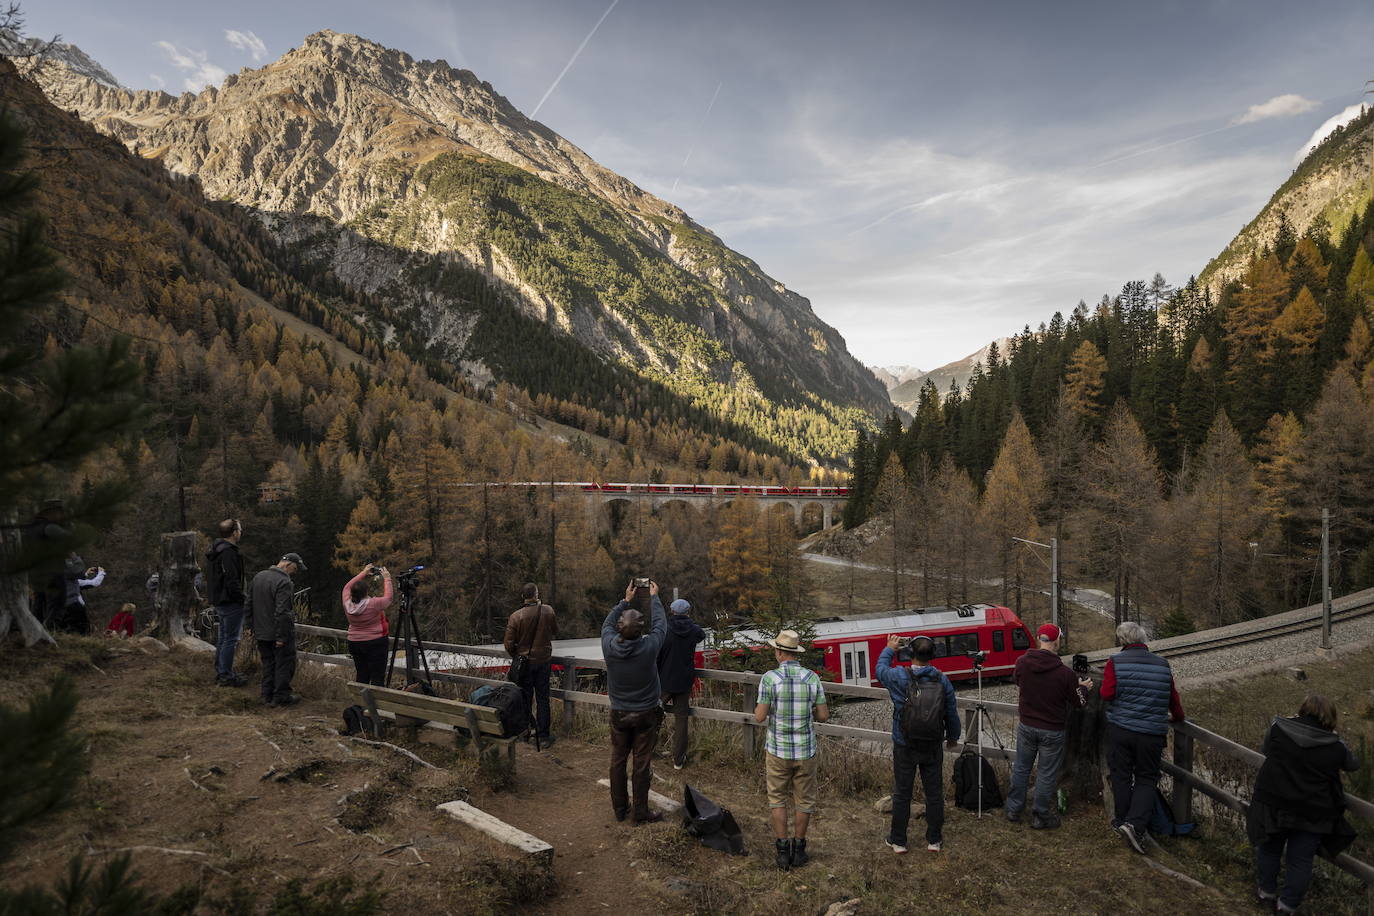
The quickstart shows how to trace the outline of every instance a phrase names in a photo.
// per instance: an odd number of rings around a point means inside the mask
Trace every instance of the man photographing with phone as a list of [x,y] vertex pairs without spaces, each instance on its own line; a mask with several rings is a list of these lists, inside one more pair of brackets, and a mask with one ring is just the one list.
[[[651,778],[651,760],[663,716],[657,658],[667,630],[666,616],[658,594],[658,585],[647,578],[636,578],[628,584],[623,601],[615,604],[602,625],[601,642],[606,663],[612,748],[609,779],[612,805],[616,819],[622,821],[632,813],[636,825],[662,820],[662,814],[648,809],[648,795]],[[626,764],[633,753],[632,781],[633,800],[626,786]],[[651,614],[649,633],[645,636],[646,606]]]

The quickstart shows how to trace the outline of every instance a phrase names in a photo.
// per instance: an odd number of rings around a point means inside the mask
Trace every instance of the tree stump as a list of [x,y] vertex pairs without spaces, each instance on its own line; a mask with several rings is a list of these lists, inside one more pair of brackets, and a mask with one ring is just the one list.
[[12,628],[18,628],[27,648],[40,642],[56,643],[54,639],[32,612],[29,605],[28,576],[22,572],[8,572],[20,565],[19,558],[22,546],[22,539],[17,511],[11,510],[0,516],[0,642],[5,639]]
[[198,608],[193,579],[200,570],[196,561],[196,532],[182,532],[164,533],[162,537],[159,582],[156,599],[157,631],[169,644],[190,644],[193,648],[212,649],[210,645],[191,636],[186,630],[186,614],[195,612]]

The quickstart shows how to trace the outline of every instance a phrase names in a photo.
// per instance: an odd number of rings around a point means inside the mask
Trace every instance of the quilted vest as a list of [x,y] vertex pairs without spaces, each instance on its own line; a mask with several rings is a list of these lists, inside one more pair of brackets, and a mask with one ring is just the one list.
[[1150,652],[1143,646],[1132,646],[1113,656],[1113,664],[1117,685],[1115,697],[1108,703],[1107,718],[1110,723],[1137,733],[1162,735],[1168,733],[1172,678],[1172,672],[1167,660]]

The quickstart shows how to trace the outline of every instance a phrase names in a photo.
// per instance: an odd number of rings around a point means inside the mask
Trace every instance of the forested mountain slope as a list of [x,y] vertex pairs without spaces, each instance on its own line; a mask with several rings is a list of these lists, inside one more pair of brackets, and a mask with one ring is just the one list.
[[[1274,217],[1277,231],[1243,259],[1238,273],[1221,283],[1219,295],[1194,278],[1175,290],[1162,277],[1126,283],[1120,292],[1023,331],[976,366],[967,384],[945,391],[923,384],[909,425],[894,413],[876,436],[859,433],[853,458],[853,491],[846,518],[851,524],[882,514],[903,558],[939,580],[947,600],[960,599],[971,576],[1000,577],[1009,602],[1021,577],[1043,577],[1043,569],[1014,538],[1059,539],[1069,578],[1102,584],[1118,598],[1118,614],[1144,615],[1168,630],[1229,621],[1312,602],[1323,508],[1332,511],[1333,588],[1342,593],[1374,582],[1374,205],[1353,206],[1350,189],[1369,185],[1368,145],[1374,117],[1366,114],[1316,148],[1251,227]],[[1304,200],[1306,226],[1276,216],[1297,194]],[[1335,234],[1324,215],[1340,212],[1343,227]],[[1334,170],[1351,179],[1321,184]]]
[[[867,411],[881,411],[887,402],[881,384],[848,353],[839,334],[815,317],[807,300],[784,287],[682,212],[594,162],[573,144],[523,115],[477,76],[439,61],[420,61],[358,37],[324,31],[263,68],[229,76],[221,87],[179,96],[111,87],[53,62],[40,77],[50,98],[174,173],[196,177],[209,197],[250,207],[299,260],[360,294],[356,318],[383,338],[395,328],[425,341],[428,354],[478,380],[493,378],[565,398],[606,363],[627,368],[715,416],[748,428],[778,449],[827,461],[843,454],[848,429]],[[531,364],[519,317],[532,318],[571,343]]]
[[[594,380],[613,400],[604,405],[531,395],[508,384],[478,389],[423,355],[422,343],[397,334],[389,343],[358,317],[366,307],[349,289],[297,260],[252,214],[236,205],[207,201],[194,181],[169,175],[159,162],[138,157],[50,102],[0,60],[0,101],[25,127],[49,239],[71,279],[62,305],[29,332],[33,346],[55,348],[127,334],[145,368],[144,388],[154,419],[138,440],[109,443],[74,479],[52,479],[52,491],[32,494],[32,507],[50,495],[75,496],[88,481],[125,474],[139,485],[119,524],[90,546],[86,559],[110,569],[110,580],[91,600],[96,614],[108,609],[109,594],[142,602],[142,581],[155,567],[161,532],[189,528],[204,531],[225,515],[243,518],[249,567],[266,565],[289,549],[307,555],[319,613],[338,614],[337,588],[349,572],[368,562],[428,565],[424,589],[434,636],[490,632],[489,609],[504,617],[524,580],[550,581],[550,534],[557,549],[557,592],[572,633],[581,614],[595,615],[624,573],[660,558],[667,569],[705,557],[713,529],[693,513],[681,520],[663,546],[668,523],[641,519],[637,536],[604,540],[581,506],[554,507],[527,491],[462,488],[464,482],[545,479],[650,479],[673,475],[803,481],[807,472],[772,453],[752,451],[748,432],[683,404],[679,397],[615,366],[600,366]],[[542,432],[540,416],[560,418],[588,434]],[[714,594],[704,558],[694,582],[704,596]]]

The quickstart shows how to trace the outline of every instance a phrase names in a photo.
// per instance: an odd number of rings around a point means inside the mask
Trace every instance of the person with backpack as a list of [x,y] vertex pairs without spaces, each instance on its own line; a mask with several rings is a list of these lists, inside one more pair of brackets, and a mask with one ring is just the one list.
[[[1361,763],[1335,731],[1338,710],[1321,694],[1307,696],[1294,718],[1274,717],[1261,748],[1265,759],[1257,774],[1247,815],[1247,833],[1255,847],[1258,902],[1280,914],[1296,912],[1310,884],[1314,855],[1319,851],[1333,859],[1355,840],[1355,830],[1344,820],[1345,799],[1340,773],[1357,771]],[[1278,886],[1280,864],[1285,855],[1287,860],[1281,895]]]
[[1116,628],[1116,637],[1123,650],[1107,660],[1099,693],[1107,705],[1108,737],[1108,765],[1114,801],[1113,828],[1119,831],[1131,849],[1143,855],[1148,825],[1155,802],[1157,785],[1162,771],[1161,761],[1170,721],[1183,721],[1184,713],[1168,661],[1148,651],[1145,631],[1137,622],[1125,621]]
[[946,676],[930,664],[935,650],[933,640],[919,635],[911,643],[913,665],[907,666],[893,665],[902,637],[890,635],[876,663],[875,676],[888,690],[892,700],[893,780],[891,823],[885,844],[897,854],[907,854],[907,833],[914,780],[919,771],[926,804],[925,818],[927,850],[937,852],[942,850],[944,813],[943,776],[943,749],[957,747],[961,731],[954,688]]
[[[614,606],[603,623],[601,644],[606,665],[612,747],[609,776],[611,800],[616,820],[623,821],[632,814],[636,826],[661,820],[662,813],[650,810],[648,804],[652,757],[663,716],[657,657],[667,629],[666,618],[656,584],[651,581],[641,587],[631,580],[623,600]],[[632,785],[633,797],[627,789],[626,766],[633,753]],[[645,633],[645,605],[651,608],[652,617],[650,633]]]
[[[210,603],[216,610],[219,622],[215,657],[216,685],[223,687],[241,687],[247,683],[247,678],[233,670],[234,656],[243,631],[245,597],[243,583],[243,565],[238,545],[242,535],[242,526],[238,520],[230,518],[218,522],[218,535],[206,554]],[[149,581],[149,589],[155,595],[157,587],[155,574]]]
[[690,618],[691,604],[683,599],[677,599],[670,604],[667,635],[658,655],[660,684],[667,709],[670,701],[675,720],[672,757],[674,769],[679,770],[686,765],[689,737],[689,702],[695,679],[695,647],[706,637],[703,629]]
[[550,676],[553,638],[558,634],[557,617],[551,605],[542,604],[537,584],[527,582],[522,589],[524,604],[509,616],[504,637],[504,648],[512,658],[513,680],[521,690],[528,710],[532,699],[535,704],[535,736],[540,748],[550,747],[555,740],[551,732],[550,691]]
[[1079,678],[1062,661],[1058,653],[1060,630],[1055,624],[1045,623],[1037,631],[1038,647],[1027,652],[1016,662],[1013,678],[1019,689],[1016,756],[1005,806],[1005,817],[1012,823],[1021,823],[1032,768],[1039,764],[1030,824],[1033,829],[1053,829],[1061,826],[1055,803],[1059,772],[1065,752],[1067,711],[1071,703],[1083,708],[1087,703],[1086,691],[1092,687],[1091,678]]
[[[784,870],[804,866],[809,860],[806,837],[810,817],[816,808],[815,791],[818,745],[812,721],[826,722],[830,716],[824,689],[816,672],[801,665],[799,660],[806,648],[796,631],[785,629],[767,643],[773,650],[778,666],[760,679],[754,718],[756,722],[768,722],[765,744],[765,783],[775,837],[775,865]],[[789,799],[794,807],[793,836],[789,844],[787,806]]]

